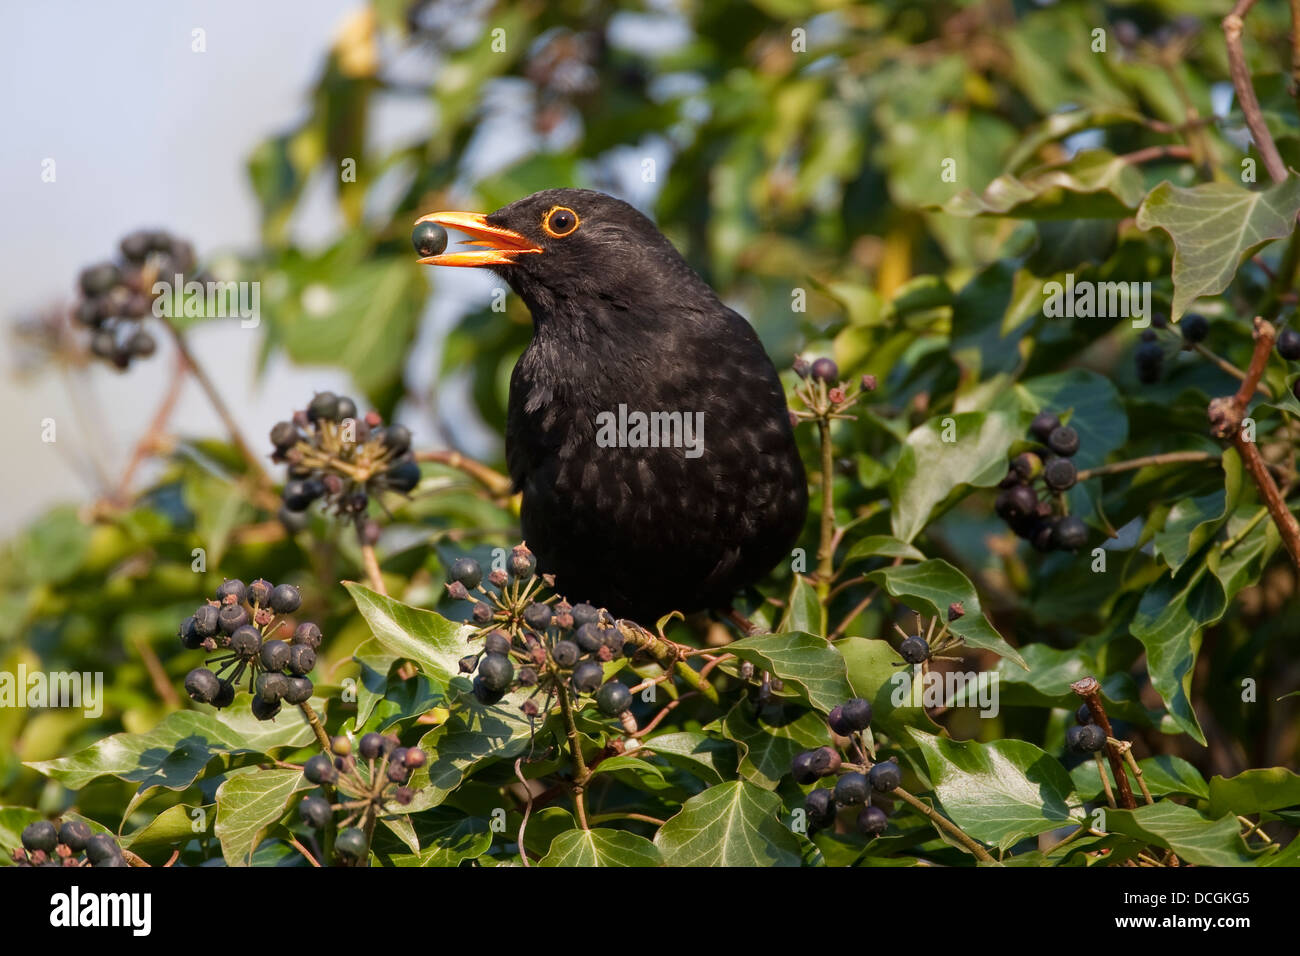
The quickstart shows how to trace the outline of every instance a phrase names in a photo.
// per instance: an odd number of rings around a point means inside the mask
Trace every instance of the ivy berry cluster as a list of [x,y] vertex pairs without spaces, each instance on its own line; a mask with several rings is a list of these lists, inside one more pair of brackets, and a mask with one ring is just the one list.
[[792,762],[792,776],[799,785],[817,784],[823,779],[838,777],[833,787],[816,787],[805,796],[804,810],[809,832],[835,828],[842,808],[860,807],[855,822],[857,830],[864,836],[872,838],[882,835],[888,827],[887,813],[874,802],[879,796],[890,793],[902,785],[901,770],[895,760],[872,762],[862,735],[869,727],[873,714],[870,701],[854,698],[833,708],[827,718],[828,725],[837,740],[844,740],[845,753],[837,746],[825,746],[797,754]]
[[120,243],[121,259],[91,265],[80,273],[78,281],[80,298],[71,310],[74,320],[91,330],[89,347],[92,354],[125,371],[133,360],[150,357],[156,350],[155,338],[140,325],[152,311],[154,283],[160,278],[171,283],[176,275],[190,272],[195,267],[195,255],[190,243],[159,230],[139,230],[124,237]]
[[1161,342],[1162,334],[1167,333],[1181,340],[1173,351],[1175,355],[1179,349],[1194,349],[1208,336],[1209,322],[1204,316],[1196,313],[1190,313],[1182,317],[1178,324],[1178,333],[1168,330],[1168,320],[1163,314],[1153,317],[1152,327],[1142,331],[1140,343],[1134,353],[1137,377],[1144,384],[1155,384],[1162,378],[1167,346]]
[[408,495],[420,481],[420,468],[411,449],[411,431],[396,422],[385,427],[379,413],[372,411],[360,418],[355,400],[326,391],[317,393],[305,409],[295,412],[291,420],[278,422],[270,431],[274,461],[288,463],[288,479],[282,491],[281,521],[292,530],[299,530],[306,525],[306,513],[315,501],[324,499],[325,507],[341,519],[354,520],[363,541],[373,544],[379,533],[378,523],[366,520],[370,500],[389,490]]
[[[486,705],[496,704],[513,688],[533,688],[521,709],[530,718],[549,709],[562,683],[581,697],[594,695],[597,708],[606,716],[628,720],[632,699],[630,690],[619,680],[604,681],[604,664],[623,652],[624,638],[607,611],[585,603],[573,605],[553,594],[542,596],[551,579],[536,574],[536,558],[523,543],[511,550],[505,569],[493,569],[485,579],[479,562],[467,557],[456,559],[448,569],[447,592],[453,599],[472,602],[470,641],[482,640],[482,649],[461,659],[461,673],[475,673],[472,689],[477,700]],[[534,698],[545,691],[545,705],[540,709]]]
[[110,834],[94,834],[87,823],[80,820],[65,820],[57,827],[50,821],[41,820],[28,824],[21,833],[22,848],[12,850],[12,859],[17,867],[124,867],[128,865],[117,841]]
[[236,685],[247,673],[253,713],[259,720],[268,720],[280,713],[282,701],[296,706],[308,702],[315,688],[307,675],[313,670],[323,634],[315,623],[299,622],[288,641],[275,636],[289,626],[284,617],[297,611],[302,603],[299,588],[289,584],[274,585],[261,578],[246,585],[238,579],[227,579],[217,588],[216,599],[205,603],[181,624],[179,632],[183,647],[218,653],[205,663],[217,665],[215,671],[204,666],[190,670],[185,679],[185,690],[194,701],[223,708],[233,703]]
[[1076,430],[1062,423],[1058,415],[1043,411],[1035,417],[1030,427],[1030,434],[1036,445],[1036,450],[1023,452],[1012,459],[995,503],[995,511],[1017,536],[1030,541],[1038,551],[1054,550],[1077,551],[1087,543],[1087,528],[1082,520],[1065,512],[1063,494],[1077,483],[1078,471],[1071,458],[1079,451],[1080,439]]
[[369,847],[364,829],[352,825],[364,818],[371,823],[389,813],[389,805],[410,806],[416,791],[408,785],[412,772],[428,763],[426,754],[419,747],[403,747],[396,736],[370,732],[362,736],[357,747],[365,769],[353,753],[352,742],[347,736],[336,736],[329,742],[332,755],[318,754],[308,759],[303,767],[304,777],[311,783],[336,790],[339,800],[333,804],[325,795],[310,794],[299,803],[299,815],[304,824],[315,830],[322,830],[332,822],[337,811],[345,814],[333,846],[340,862],[354,864],[363,859]]
[[873,391],[878,385],[873,375],[863,375],[856,387],[840,380],[840,371],[836,362],[825,356],[810,362],[800,356],[793,362],[793,369],[803,383],[795,389],[795,395],[807,406],[807,411],[790,411],[792,427],[802,421],[828,421],[834,419],[852,419],[845,412],[859,401],[865,393]]

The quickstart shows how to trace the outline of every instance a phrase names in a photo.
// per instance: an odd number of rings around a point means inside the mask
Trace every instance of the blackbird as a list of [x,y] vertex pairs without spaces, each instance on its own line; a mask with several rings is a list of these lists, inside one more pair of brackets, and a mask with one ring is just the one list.
[[670,610],[730,610],[734,592],[752,584],[790,555],[808,509],[807,483],[778,375],[748,321],[722,303],[648,218],[621,200],[590,190],[554,189],[538,192],[491,213],[438,212],[420,218],[416,231],[431,223],[469,234],[478,250],[426,256],[422,264],[488,268],[506,280],[531,311],[535,334],[511,373],[505,445],[510,476],[521,496],[524,540],[567,599],[605,607],[618,616],[651,623]]

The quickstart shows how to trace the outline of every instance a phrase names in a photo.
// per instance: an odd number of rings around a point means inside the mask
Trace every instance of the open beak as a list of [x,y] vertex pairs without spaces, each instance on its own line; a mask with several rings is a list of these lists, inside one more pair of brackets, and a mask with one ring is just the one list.
[[528,238],[511,230],[489,224],[484,214],[465,212],[447,211],[428,214],[420,218],[415,225],[430,222],[471,235],[475,239],[465,240],[466,244],[483,247],[483,251],[446,253],[417,260],[420,264],[431,265],[470,267],[512,264],[515,256],[543,251]]

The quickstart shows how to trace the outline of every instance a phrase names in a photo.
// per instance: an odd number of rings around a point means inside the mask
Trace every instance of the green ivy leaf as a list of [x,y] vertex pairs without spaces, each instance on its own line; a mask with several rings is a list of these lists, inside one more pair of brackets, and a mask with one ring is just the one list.
[[921,551],[909,543],[889,535],[870,535],[855,542],[844,557],[844,563],[867,558],[891,558],[900,557],[905,560],[922,561],[926,558]]
[[656,867],[662,865],[662,858],[655,844],[641,836],[625,831],[598,828],[590,830],[570,830],[553,840],[549,851],[538,865],[545,867]]
[[802,857],[799,839],[780,821],[781,801],[775,794],[743,781],[732,781],[711,788],[689,799],[678,812],[659,829],[654,840],[667,866],[788,867],[801,865]]
[[407,817],[413,826],[413,835],[419,846],[418,852],[412,852],[407,841],[390,832],[377,833],[372,850],[379,865],[403,867],[455,867],[465,860],[475,859],[488,851],[492,842],[492,833],[487,818],[470,816],[448,807],[440,807],[433,810]]
[[1008,447],[1020,436],[1011,417],[997,412],[964,412],[929,420],[908,434],[889,484],[893,535],[906,542],[911,542],[931,520],[935,510],[949,502],[953,494],[966,486],[993,487],[1006,475]]
[[1140,229],[1163,228],[1174,241],[1172,319],[1178,320],[1197,297],[1218,294],[1228,287],[1241,263],[1268,242],[1291,235],[1300,209],[1300,178],[1289,176],[1284,182],[1260,191],[1250,191],[1235,183],[1214,182],[1183,189],[1165,181],[1153,189],[1139,208],[1135,221]]
[[726,649],[740,659],[749,661],[757,667],[771,672],[795,688],[802,699],[823,713],[852,696],[845,673],[844,661],[823,638],[802,632],[752,636],[729,644]]
[[218,787],[216,795],[217,816],[214,831],[221,844],[224,858],[229,866],[251,866],[252,856],[269,828],[285,814],[290,800],[295,793],[312,787],[298,770],[273,768],[240,773],[231,776]]
[[741,755],[738,772],[746,780],[765,789],[775,789],[789,772],[794,756],[801,751],[825,745],[830,741],[824,717],[813,711],[803,710],[795,715],[782,712],[785,722],[779,725],[771,723],[762,715],[755,717],[752,703],[743,699],[733,706],[720,722],[720,730],[727,739],[736,743]]
[[1006,849],[1021,840],[1070,823],[1083,822],[1084,815],[1068,774],[1056,759],[1026,741],[1001,740],[986,744],[974,741],[956,742],[912,729],[909,733],[921,748],[936,797],[952,820],[975,839]]
[[872,703],[873,713],[872,728],[878,728],[893,736],[903,736],[908,726],[930,730],[937,729],[922,707],[913,705],[903,675],[911,669],[903,663],[897,651],[887,641],[852,637],[837,641],[835,647],[845,660],[852,696],[864,698]]
[[825,635],[825,614],[816,590],[802,574],[795,574],[785,612],[777,630],[783,633],[798,631],[818,635]]
[[932,559],[916,564],[884,568],[869,573],[868,579],[883,586],[890,595],[901,600],[920,613],[947,621],[949,604],[961,602],[965,612],[963,616],[949,623],[949,629],[963,639],[967,645],[993,652],[1018,664],[1027,670],[1028,666],[1019,653],[1000,636],[983,615],[978,595],[970,581],[956,568],[942,559]]
[[1174,851],[1180,858],[1190,863],[1207,866],[1247,866],[1256,864],[1256,855],[1250,852],[1241,836],[1239,822],[1231,815],[1216,819],[1209,819],[1190,807],[1163,800],[1155,804],[1142,806],[1134,810],[1111,809],[1106,812],[1106,830],[1127,836]]
[[396,657],[413,661],[442,687],[446,688],[454,677],[459,676],[459,661],[468,651],[466,639],[472,628],[448,620],[435,612],[409,606],[354,582],[343,582],[379,644]]
[[1011,175],[1002,175],[993,180],[980,196],[965,189],[941,207],[949,214],[964,217],[986,215],[1049,220],[1076,220],[1117,219],[1129,216],[1142,200],[1145,190],[1142,175],[1133,164],[1104,149],[1082,151],[1063,165],[1034,171],[1021,178]]
[[[1143,772],[1143,778],[1153,796],[1181,795],[1204,799],[1209,799],[1209,788],[1197,769],[1184,759],[1171,755],[1160,755],[1142,759],[1137,763]],[[1094,799],[1104,793],[1096,762],[1088,759],[1071,769],[1071,777],[1080,796],[1088,801]]]
[[1225,814],[1247,815],[1300,806],[1300,776],[1282,767],[1247,770],[1230,778],[1215,775],[1209,781],[1209,814],[1215,818]]
[[142,827],[122,837],[119,842],[141,854],[147,848],[182,845],[201,836],[203,831],[194,831],[195,818],[191,815],[197,810],[206,817],[211,815],[215,808],[214,804],[195,806],[179,804],[167,808]]
[[658,735],[642,741],[642,748],[651,751],[669,762],[689,772],[709,785],[721,783],[724,779],[734,776],[737,770],[737,747],[730,741],[723,741],[697,731],[682,731]]

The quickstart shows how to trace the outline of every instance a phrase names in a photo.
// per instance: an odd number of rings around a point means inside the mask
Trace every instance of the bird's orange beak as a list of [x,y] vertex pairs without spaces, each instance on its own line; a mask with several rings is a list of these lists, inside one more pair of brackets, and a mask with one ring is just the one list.
[[530,239],[512,230],[489,224],[483,214],[467,212],[447,211],[432,213],[420,218],[415,225],[431,222],[447,228],[466,233],[477,238],[463,241],[467,244],[484,247],[484,251],[446,253],[417,260],[419,264],[447,266],[472,267],[511,264],[517,255],[543,252]]

